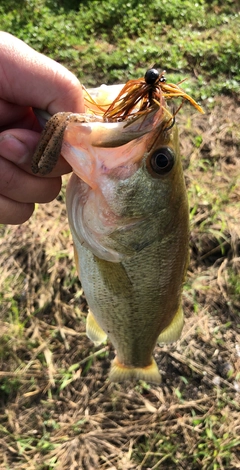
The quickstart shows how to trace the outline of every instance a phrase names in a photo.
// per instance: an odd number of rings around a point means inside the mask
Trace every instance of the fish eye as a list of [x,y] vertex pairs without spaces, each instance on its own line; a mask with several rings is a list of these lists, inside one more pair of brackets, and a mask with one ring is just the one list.
[[152,69],[148,69],[145,74],[145,82],[150,85],[153,85],[159,77],[159,73],[157,69],[151,68]]
[[171,148],[166,147],[162,147],[154,151],[150,159],[150,164],[153,171],[159,175],[164,175],[168,173],[173,168],[175,161],[175,155]]

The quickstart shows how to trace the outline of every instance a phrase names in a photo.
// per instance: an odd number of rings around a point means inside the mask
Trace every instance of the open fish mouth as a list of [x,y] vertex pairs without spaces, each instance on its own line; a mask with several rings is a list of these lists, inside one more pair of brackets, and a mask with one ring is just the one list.
[[[154,129],[161,129],[162,132],[171,129],[175,122],[175,116],[185,100],[189,101],[194,107],[203,112],[201,107],[177,85],[167,84],[163,71],[160,75],[156,69],[149,69],[143,78],[136,80],[130,80],[124,85],[102,86],[88,90],[83,87],[85,106],[85,113],[80,114],[70,113],[56,113],[47,124],[43,136],[33,157],[32,172],[44,175],[51,172],[55,165],[62,148],[63,137],[67,142],[66,131],[72,130],[71,139],[68,143],[68,147],[75,147],[79,142],[78,136],[86,135],[89,146],[103,148],[118,148],[149,133]],[[167,102],[176,98],[181,98],[182,102],[173,115],[168,111]],[[47,113],[40,110],[34,110],[41,124],[48,118]]]

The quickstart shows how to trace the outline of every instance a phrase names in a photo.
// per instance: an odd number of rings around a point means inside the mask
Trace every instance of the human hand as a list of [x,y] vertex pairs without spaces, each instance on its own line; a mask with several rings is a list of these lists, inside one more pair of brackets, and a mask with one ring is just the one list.
[[19,224],[24,222],[33,214],[35,202],[42,203],[48,202],[56,197],[61,187],[61,175],[70,171],[70,167],[61,156],[58,163],[52,172],[46,177],[37,176],[32,173],[31,166],[31,159],[40,137],[41,129],[31,107],[43,109],[52,114],[62,111],[69,111],[79,113],[84,112],[83,98],[81,85],[75,76],[65,68],[51,59],[37,52],[21,41],[8,33],[0,32],[0,224]]

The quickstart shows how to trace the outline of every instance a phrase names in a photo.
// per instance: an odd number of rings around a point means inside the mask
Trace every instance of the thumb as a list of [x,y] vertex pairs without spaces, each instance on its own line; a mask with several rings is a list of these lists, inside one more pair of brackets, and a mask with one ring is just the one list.
[[17,38],[5,32],[0,32],[0,94],[1,98],[9,102],[24,106],[29,106],[47,110],[51,114],[61,111],[69,111],[79,113],[84,112],[83,94],[81,84],[75,76],[63,66],[51,59],[39,53]]

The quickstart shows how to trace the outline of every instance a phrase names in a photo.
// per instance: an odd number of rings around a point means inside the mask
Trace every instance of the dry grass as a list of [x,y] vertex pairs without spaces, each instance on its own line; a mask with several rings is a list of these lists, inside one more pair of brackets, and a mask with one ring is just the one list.
[[239,279],[240,255],[239,219],[240,215],[239,158],[239,108],[234,100],[220,97],[206,117],[186,113],[179,117],[182,150],[190,200],[192,230],[190,243],[191,261],[183,297],[186,321],[181,340],[174,345],[156,349],[156,358],[163,376],[163,384],[157,388],[144,383],[110,384],[106,379],[113,352],[109,344],[95,349],[85,335],[86,302],[76,275],[63,195],[52,203],[38,208],[29,222],[20,227],[1,227],[0,250],[1,277],[0,282],[1,315],[0,350],[0,469],[23,470],[54,470],[101,469],[116,470],[183,469],[234,470],[240,467],[240,430],[239,401],[240,357],[239,334],[240,283]]

